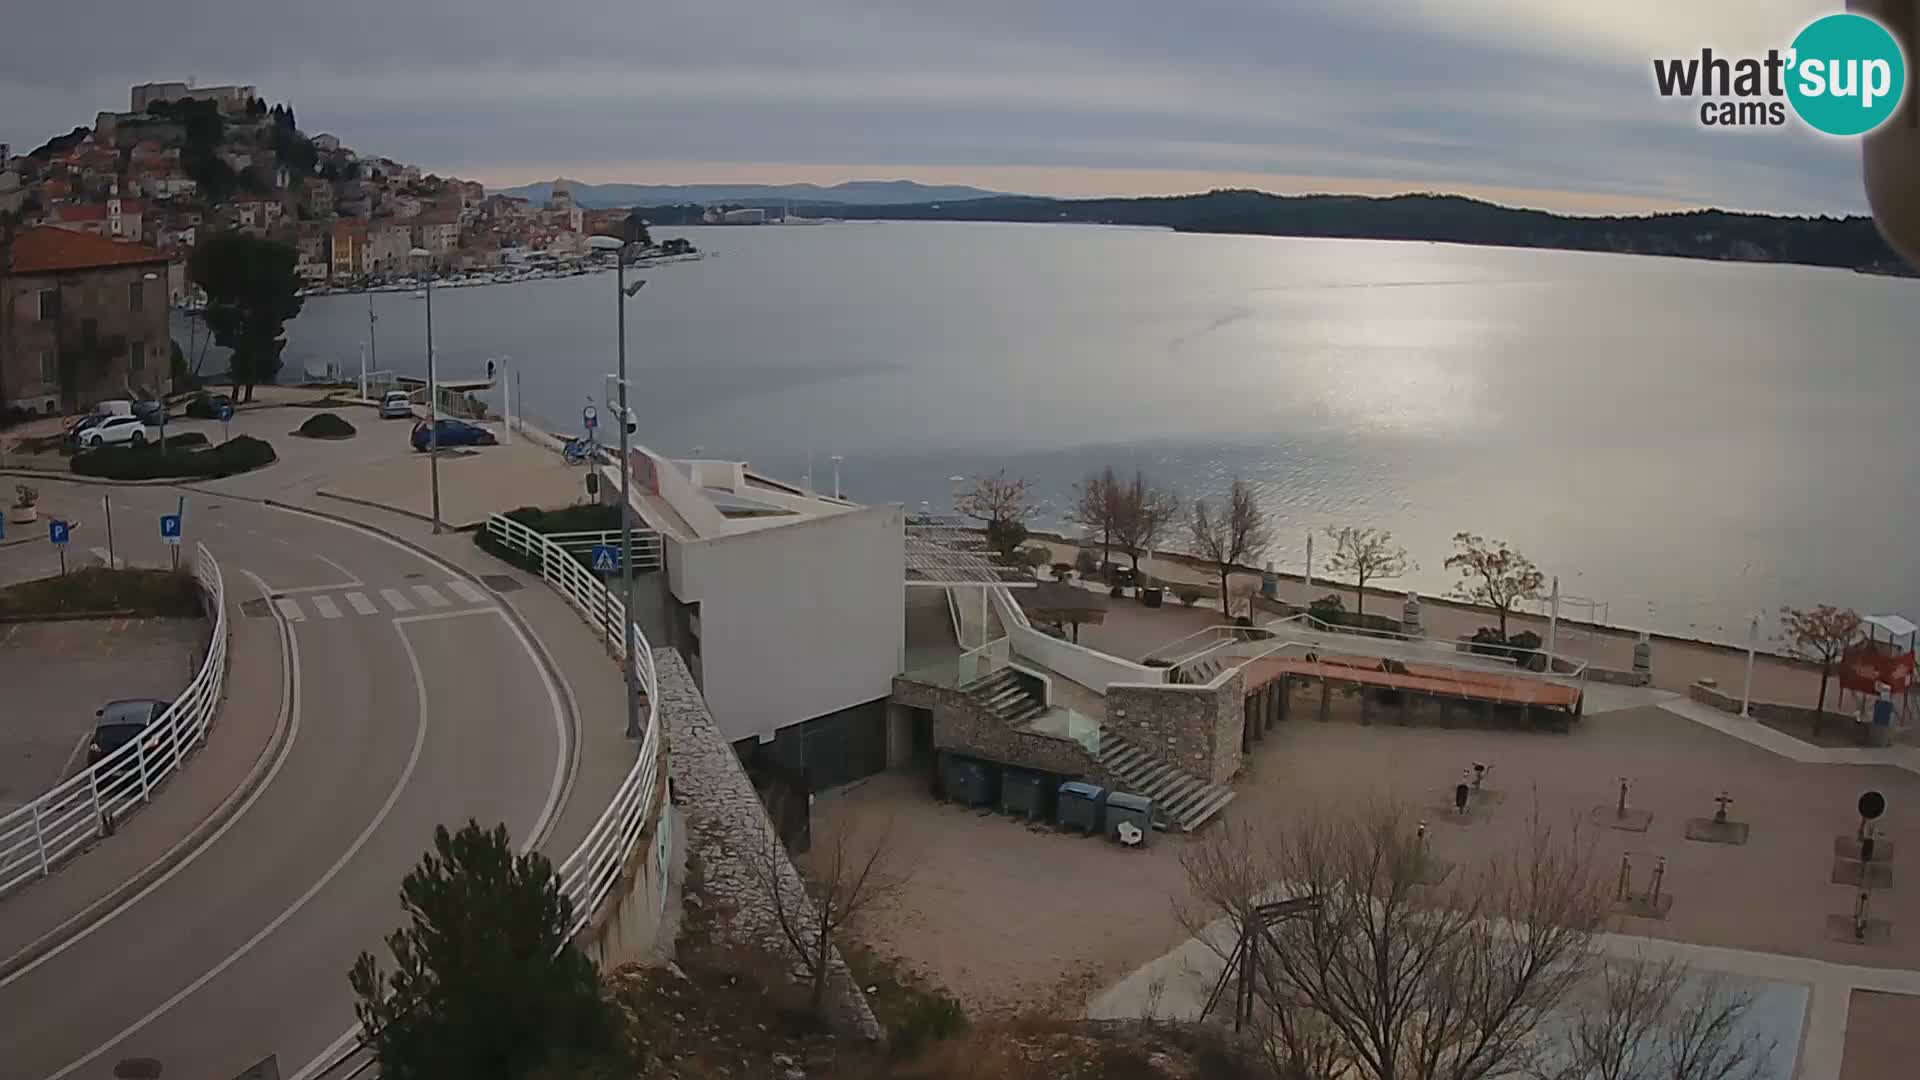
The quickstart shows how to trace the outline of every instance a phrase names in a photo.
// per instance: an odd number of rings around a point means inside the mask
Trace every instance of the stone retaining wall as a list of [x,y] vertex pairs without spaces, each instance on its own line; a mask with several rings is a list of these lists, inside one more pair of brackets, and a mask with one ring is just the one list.
[[[658,648],[654,652],[661,715],[670,744],[670,779],[685,824],[687,849],[701,859],[705,891],[717,904],[720,934],[738,942],[758,945],[784,956],[792,956],[776,919],[773,903],[750,862],[770,849],[780,852],[775,868],[782,895],[793,899],[801,924],[812,923],[811,908],[800,876],[780,845],[763,805],[732,748],[718,730],[678,651]],[[861,989],[836,948],[830,960],[826,1005],[832,1027],[843,1035],[878,1041],[884,1035]]]
[[979,706],[970,696],[958,690],[933,686],[897,676],[894,681],[892,703],[931,711],[933,738],[936,748],[956,751],[1007,764],[1018,765],[1107,784],[1110,778],[1080,743],[1066,738],[1018,730]]
[[1244,669],[1236,668],[1206,685],[1111,684],[1107,689],[1107,712],[1102,729],[1124,736],[1150,754],[1192,776],[1214,784],[1227,784],[1241,768],[1246,694]]
[[[1816,709],[1770,702],[1752,701],[1749,705],[1749,714],[1755,719],[1780,723],[1812,725],[1816,715]],[[1736,716],[1741,714],[1741,698],[1721,692],[1717,687],[1695,682],[1689,686],[1689,698]],[[1855,717],[1827,710],[1824,714],[1827,726],[1840,725],[1842,730],[1855,724]],[[1837,679],[1830,691],[1837,693]]]

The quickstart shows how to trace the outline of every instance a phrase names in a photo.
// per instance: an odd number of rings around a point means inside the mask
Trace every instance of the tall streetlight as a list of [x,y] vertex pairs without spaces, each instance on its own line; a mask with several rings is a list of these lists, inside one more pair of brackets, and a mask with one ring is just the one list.
[[625,302],[644,286],[645,279],[634,282],[630,288],[623,278],[629,243],[619,237],[595,236],[590,239],[591,249],[615,252],[616,266],[617,357],[617,417],[619,426],[621,487],[621,567],[625,620],[627,624],[623,629],[628,712],[627,736],[634,739],[642,735],[638,707],[639,686],[632,628],[634,616],[633,597],[633,570],[630,448],[631,414],[629,410],[625,328]]
[[438,409],[431,301],[432,276],[430,270],[431,251],[416,247],[408,253],[420,268],[420,273],[425,283],[424,288],[426,333],[429,443],[430,478],[432,510],[432,530],[436,535],[442,532],[438,475]]

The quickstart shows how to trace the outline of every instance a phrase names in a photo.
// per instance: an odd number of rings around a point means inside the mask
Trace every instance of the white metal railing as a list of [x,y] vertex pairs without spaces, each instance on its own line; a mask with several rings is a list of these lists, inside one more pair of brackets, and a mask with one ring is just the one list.
[[0,817],[0,896],[48,872],[63,859],[109,831],[150,796],[202,740],[221,697],[229,635],[221,570],[204,545],[196,545],[194,574],[213,614],[213,629],[206,655],[189,685],[140,736],[27,804]]
[[[619,549],[621,533],[617,530],[549,533],[543,534],[548,541],[575,555],[589,555],[595,546],[603,544]],[[632,540],[635,570],[640,571],[662,569],[664,564],[662,537],[658,532],[651,530],[634,530]]]
[[[604,645],[623,662],[626,648],[633,648],[638,680],[646,695],[645,730],[637,760],[598,819],[572,853],[559,866],[560,889],[574,904],[574,933],[584,927],[618,881],[653,814],[660,777],[661,727],[658,714],[657,678],[650,644],[638,626],[626,621],[622,603],[559,542],[497,513],[485,522],[488,533],[508,547],[539,561],[543,579],[558,590],[600,634]],[[624,623],[629,628],[625,641],[617,628]]]

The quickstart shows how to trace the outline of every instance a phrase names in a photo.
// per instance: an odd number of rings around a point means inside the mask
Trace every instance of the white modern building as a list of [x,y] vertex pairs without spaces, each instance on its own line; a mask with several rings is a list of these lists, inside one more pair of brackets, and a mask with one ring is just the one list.
[[[665,573],[645,574],[644,593],[636,592],[635,615],[656,643],[680,648],[723,735],[746,751],[755,743],[786,768],[806,769],[813,789],[832,786],[885,767],[887,702],[905,651],[905,512],[897,505],[866,506],[771,479],[736,461],[674,459],[637,446],[631,451],[635,513],[655,533]],[[601,468],[605,500],[617,505],[620,477],[616,464]]]

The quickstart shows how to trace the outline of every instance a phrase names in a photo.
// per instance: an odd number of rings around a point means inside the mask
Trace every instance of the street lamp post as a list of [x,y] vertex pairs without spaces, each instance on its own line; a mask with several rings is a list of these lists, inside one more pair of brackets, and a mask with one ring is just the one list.
[[634,637],[632,519],[630,451],[631,414],[629,409],[625,327],[625,302],[644,286],[645,279],[637,281],[629,288],[623,278],[628,244],[617,237],[595,236],[589,241],[592,249],[615,251],[616,267],[617,354],[617,421],[619,425],[621,485],[621,566],[625,625],[623,632],[627,694],[627,736],[635,739],[642,734],[638,708],[639,689]]
[[421,274],[425,283],[424,287],[427,366],[427,381],[429,412],[428,420],[429,432],[428,446],[430,473],[432,530],[436,535],[442,532],[438,475],[438,403],[431,301],[432,291],[432,279],[429,263],[432,254],[424,248],[413,248],[409,254],[421,267]]

